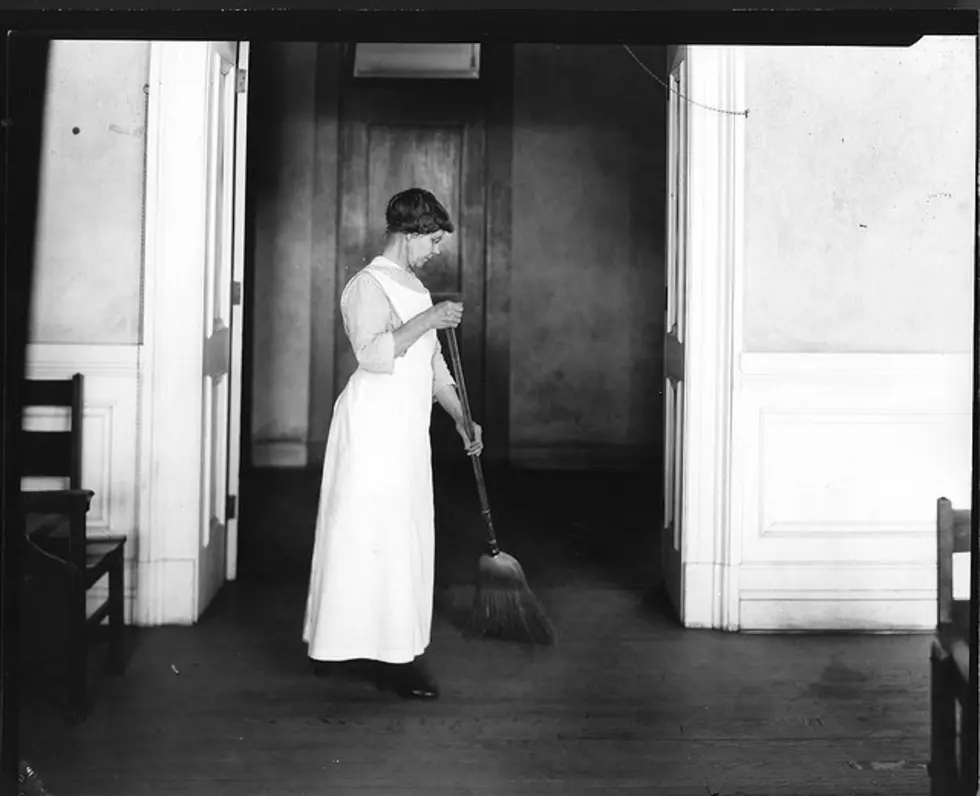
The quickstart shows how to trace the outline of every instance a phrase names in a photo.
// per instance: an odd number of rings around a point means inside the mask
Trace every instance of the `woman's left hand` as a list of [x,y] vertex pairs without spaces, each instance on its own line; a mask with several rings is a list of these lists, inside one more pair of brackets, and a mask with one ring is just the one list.
[[482,427],[473,421],[474,440],[471,441],[467,435],[464,426],[461,424],[457,425],[457,430],[463,440],[467,455],[472,456],[479,456],[483,450]]

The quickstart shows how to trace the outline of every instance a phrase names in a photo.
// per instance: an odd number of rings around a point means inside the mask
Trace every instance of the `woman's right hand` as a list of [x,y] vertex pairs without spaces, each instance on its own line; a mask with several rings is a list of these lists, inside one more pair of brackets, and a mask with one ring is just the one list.
[[437,330],[457,327],[461,321],[463,310],[463,304],[459,302],[448,301],[444,301],[435,305],[429,310],[432,327]]

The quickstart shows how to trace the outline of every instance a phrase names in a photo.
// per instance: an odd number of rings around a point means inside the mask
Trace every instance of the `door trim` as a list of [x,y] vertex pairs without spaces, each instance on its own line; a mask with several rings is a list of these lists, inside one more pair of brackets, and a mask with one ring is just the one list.
[[200,534],[202,402],[204,355],[204,292],[206,153],[208,42],[153,41],[150,46],[146,146],[144,268],[141,341],[139,348],[138,517],[136,620],[139,625],[188,624],[198,619],[198,567]]
[[230,517],[226,506],[226,579],[231,582],[237,578],[241,505],[241,476],[243,455],[242,434],[242,396],[246,371],[244,367],[244,325],[247,317],[245,293],[247,202],[247,169],[248,78],[250,42],[239,42],[236,66],[237,94],[233,143],[234,155],[233,219],[233,263],[232,268],[233,294],[237,283],[237,296],[233,295],[230,313],[232,342],[230,351],[231,365],[229,380],[230,397],[228,467],[226,500],[233,501],[235,508]]
[[[732,532],[739,526],[732,522],[732,423],[734,403],[734,360],[741,347],[744,204],[745,116],[719,113],[695,105],[689,116],[690,167],[689,250],[685,371],[686,387],[682,510],[685,533],[682,539],[683,592],[685,627],[738,630],[740,541]],[[693,46],[688,49],[689,95],[699,104],[721,109],[740,110],[745,108],[744,48],[729,46]]]

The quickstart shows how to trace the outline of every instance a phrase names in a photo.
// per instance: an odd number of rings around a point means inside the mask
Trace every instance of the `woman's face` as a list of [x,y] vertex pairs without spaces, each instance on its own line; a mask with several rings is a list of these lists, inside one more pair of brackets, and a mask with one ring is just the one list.
[[408,248],[407,257],[409,266],[416,269],[421,268],[431,259],[440,253],[439,246],[446,233],[442,229],[433,233],[412,235],[408,237]]

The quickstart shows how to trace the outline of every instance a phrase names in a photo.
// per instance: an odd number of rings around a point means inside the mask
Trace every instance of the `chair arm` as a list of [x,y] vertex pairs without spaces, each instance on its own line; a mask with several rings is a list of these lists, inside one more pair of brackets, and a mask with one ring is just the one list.
[[71,514],[79,511],[88,512],[91,500],[94,496],[94,491],[81,489],[76,490],[68,489],[59,490],[21,491],[22,508],[24,513],[43,514]]

